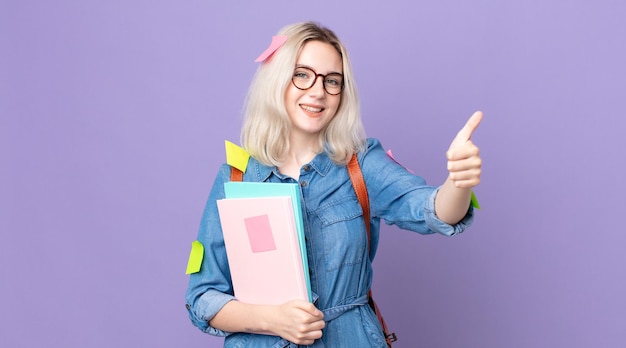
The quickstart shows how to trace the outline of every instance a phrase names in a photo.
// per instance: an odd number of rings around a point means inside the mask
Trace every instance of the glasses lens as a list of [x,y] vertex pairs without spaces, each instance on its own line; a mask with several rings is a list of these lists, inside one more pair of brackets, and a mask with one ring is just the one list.
[[311,70],[307,68],[300,67],[295,69],[292,79],[293,82],[296,87],[303,90],[311,88],[315,82],[316,78],[315,73]]
[[341,93],[343,86],[343,76],[340,74],[335,73],[331,73],[331,74],[326,75],[324,79],[324,87],[326,91],[330,94],[335,95]]

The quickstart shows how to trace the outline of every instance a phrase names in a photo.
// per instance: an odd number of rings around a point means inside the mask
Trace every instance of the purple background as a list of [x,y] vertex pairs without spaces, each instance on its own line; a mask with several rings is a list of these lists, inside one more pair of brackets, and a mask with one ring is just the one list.
[[251,1],[247,2],[126,0],[110,1],[19,1],[0,1],[0,341],[4,347],[218,347],[223,341],[201,333],[190,324],[184,306],[187,258],[215,172],[224,159],[223,139],[238,140],[243,98],[256,66],[253,59],[268,46],[272,35],[286,23],[311,19],[333,28],[349,47],[361,94],[363,117],[369,136],[378,137],[399,161],[437,185],[446,177],[444,153],[450,141],[474,110],[482,109],[486,115],[474,138],[484,158],[483,183],[475,190],[482,206],[474,226],[460,237],[422,236],[385,226],[376,263],[375,295],[391,328],[399,335],[398,347],[623,347],[626,337],[625,179],[626,2],[620,0],[432,1],[381,2],[377,1]]

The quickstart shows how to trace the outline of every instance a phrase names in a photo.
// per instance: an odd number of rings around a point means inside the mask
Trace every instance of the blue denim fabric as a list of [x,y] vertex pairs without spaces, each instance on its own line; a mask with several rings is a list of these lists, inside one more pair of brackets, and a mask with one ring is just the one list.
[[[378,244],[380,221],[423,234],[439,233],[450,236],[460,233],[472,223],[473,211],[471,207],[462,221],[453,226],[440,221],[434,213],[434,200],[438,188],[427,185],[422,178],[412,174],[389,157],[378,140],[368,138],[367,149],[358,155],[370,199],[371,219],[371,238],[370,251],[366,251],[367,239],[361,207],[354,191],[346,167],[334,164],[325,153],[319,154],[309,164],[302,166],[299,179],[303,200],[303,212],[311,285],[317,307],[324,312],[326,325],[322,338],[311,347],[386,347],[381,328],[373,311],[367,303],[367,294],[372,284],[372,264]],[[189,315],[194,325],[210,335],[225,336],[225,347],[296,347],[290,342],[275,336],[225,332],[209,326],[208,322],[227,302],[234,300],[233,292],[216,202],[224,197],[223,184],[230,178],[230,167],[223,164],[216,178],[203,214],[197,240],[204,245],[205,252],[200,272],[191,275],[186,297]],[[297,182],[278,172],[277,168],[263,166],[251,157],[243,181],[266,182]]]

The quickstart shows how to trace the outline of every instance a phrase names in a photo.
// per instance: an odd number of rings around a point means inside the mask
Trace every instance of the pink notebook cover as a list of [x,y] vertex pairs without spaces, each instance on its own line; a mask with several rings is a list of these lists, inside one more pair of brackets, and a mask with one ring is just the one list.
[[308,300],[308,295],[294,218],[293,207],[290,197],[260,197],[252,198],[221,199],[217,201],[234,291],[235,297],[242,302],[258,304],[281,304],[293,299]]

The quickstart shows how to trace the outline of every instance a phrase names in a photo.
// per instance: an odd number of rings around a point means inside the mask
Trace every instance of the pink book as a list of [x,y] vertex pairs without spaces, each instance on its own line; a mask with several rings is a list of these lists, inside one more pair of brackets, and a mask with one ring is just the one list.
[[281,304],[293,299],[308,300],[308,293],[303,268],[291,198],[286,196],[273,197],[239,198],[217,200],[217,202],[235,297],[242,302],[257,304]]

